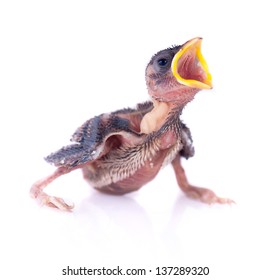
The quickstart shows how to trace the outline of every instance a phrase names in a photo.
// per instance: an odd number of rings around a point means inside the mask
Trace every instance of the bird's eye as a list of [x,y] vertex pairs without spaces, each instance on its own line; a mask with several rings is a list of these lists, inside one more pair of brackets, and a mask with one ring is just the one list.
[[168,61],[166,58],[160,58],[158,61],[158,65],[162,67],[167,65]]

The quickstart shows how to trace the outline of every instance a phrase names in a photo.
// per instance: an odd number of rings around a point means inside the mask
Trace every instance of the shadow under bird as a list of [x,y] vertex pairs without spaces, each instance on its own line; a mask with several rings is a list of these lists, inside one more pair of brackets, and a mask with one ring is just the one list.
[[96,189],[102,192],[119,195],[137,190],[154,178],[163,166],[172,164],[178,185],[188,196],[206,203],[232,203],[231,199],[218,197],[212,190],[191,185],[188,181],[181,163],[182,156],[187,159],[195,155],[190,130],[179,118],[186,104],[191,101],[201,89],[212,89],[212,79],[206,62],[201,52],[201,46],[202,38],[196,37],[182,45],[176,46],[160,51],[152,57],[146,68],[145,76],[148,92],[152,100],[139,104],[134,108],[123,109],[91,118],[75,131],[71,140],[74,143],[64,147],[46,157],[45,160],[57,167],[54,173],[36,182],[30,190],[32,197],[38,200],[41,204],[69,211],[73,206],[66,203],[62,198],[51,196],[44,192],[44,188],[58,177],[80,168],[86,181]]

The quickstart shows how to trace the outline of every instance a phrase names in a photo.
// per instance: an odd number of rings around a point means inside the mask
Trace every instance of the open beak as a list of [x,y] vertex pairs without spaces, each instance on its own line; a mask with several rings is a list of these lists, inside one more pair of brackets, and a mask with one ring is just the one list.
[[177,81],[182,84],[191,87],[201,89],[212,89],[212,78],[209,72],[207,64],[204,58],[201,53],[201,46],[202,38],[197,37],[185,43],[175,55],[172,61],[171,68],[173,74]]

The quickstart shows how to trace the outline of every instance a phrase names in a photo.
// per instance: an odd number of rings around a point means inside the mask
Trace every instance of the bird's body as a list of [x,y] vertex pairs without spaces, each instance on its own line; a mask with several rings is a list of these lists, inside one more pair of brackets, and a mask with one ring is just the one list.
[[[98,190],[115,194],[123,194],[140,188],[154,178],[159,171],[161,167],[170,163],[175,156],[182,149],[180,121],[178,116],[177,122],[173,121],[170,125],[163,126],[157,131],[142,136],[128,132],[122,132],[121,134],[111,135],[107,140],[106,146],[110,146],[112,141],[117,144],[109,152],[92,163],[86,164],[83,168],[83,173],[86,180]],[[135,116],[139,124],[143,116],[142,112],[140,110]],[[139,127],[135,127],[135,131],[139,131]]]
[[103,192],[114,194],[123,194],[137,190],[154,178],[163,166],[172,163],[179,187],[190,196],[209,203],[215,202],[224,203],[232,202],[231,200],[217,197],[213,192],[207,189],[191,186],[188,182],[180,162],[180,157],[188,158],[194,155],[190,131],[180,119],[181,112],[185,105],[194,98],[195,94],[201,89],[211,88],[211,76],[208,71],[207,65],[200,52],[201,38],[194,38],[183,45],[164,50],[153,56],[146,69],[146,81],[149,94],[153,100],[137,105],[136,109],[124,109],[114,112],[97,116],[85,122],[74,134],[72,138],[73,144],[64,147],[46,158],[48,162],[58,167],[53,174],[34,184],[31,189],[31,195],[39,200],[44,204],[68,211],[72,206],[68,205],[60,198],[49,196],[42,190],[51,182],[58,177],[75,169],[81,168],[85,179],[95,188]]

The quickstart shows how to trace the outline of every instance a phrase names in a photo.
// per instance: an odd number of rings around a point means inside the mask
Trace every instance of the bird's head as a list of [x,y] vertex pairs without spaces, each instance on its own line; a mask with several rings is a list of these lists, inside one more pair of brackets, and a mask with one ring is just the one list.
[[175,46],[161,51],[152,57],[146,69],[146,79],[149,95],[155,100],[165,102],[172,102],[179,105],[184,105],[191,100],[192,100],[195,94],[202,89],[212,89],[212,83],[211,74],[209,73],[207,64],[201,52],[201,46],[202,38],[197,37],[180,46]]

